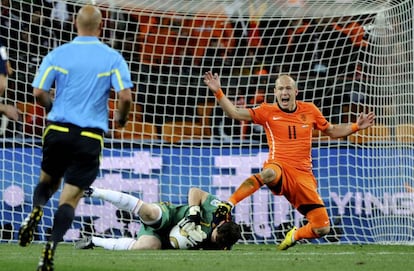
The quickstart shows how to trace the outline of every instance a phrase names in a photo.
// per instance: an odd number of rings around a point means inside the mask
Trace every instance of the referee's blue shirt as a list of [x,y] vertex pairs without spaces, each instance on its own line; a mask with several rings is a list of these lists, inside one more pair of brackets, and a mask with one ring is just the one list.
[[33,87],[49,92],[54,82],[55,84],[55,98],[52,109],[46,118],[51,121],[69,123],[82,127],[95,128],[99,128],[106,132],[108,131],[108,100],[110,89],[113,88],[116,92],[133,86],[127,64],[121,54],[100,41],[97,37],[87,36],[89,37],[81,36],[76,38],[71,42],[58,47],[51,51],[44,59],[41,64],[32,84]]

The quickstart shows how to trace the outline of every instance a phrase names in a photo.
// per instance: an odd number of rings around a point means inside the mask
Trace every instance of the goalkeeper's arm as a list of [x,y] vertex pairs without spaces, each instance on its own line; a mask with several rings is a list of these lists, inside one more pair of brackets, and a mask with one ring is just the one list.
[[200,205],[207,199],[208,195],[208,193],[200,189],[196,188],[192,188],[189,190],[188,199],[188,203],[190,207],[187,216],[178,223],[179,227],[188,232],[195,229],[197,225],[200,225],[201,219],[201,214]]
[[195,246],[202,242],[207,237],[206,233],[202,231],[200,224],[201,220],[201,210],[200,206],[207,198],[209,194],[201,189],[195,188],[190,188],[188,196],[188,204],[190,207],[187,216],[180,220],[177,225],[188,234],[188,240]]
[[[233,207],[233,205],[229,202],[221,202],[217,207],[216,211],[214,212],[213,219],[213,226],[219,225],[218,224],[222,221],[230,221],[231,219],[231,211]],[[194,211],[195,206],[199,207],[207,198],[209,194],[209,193],[202,190],[198,188],[192,188],[189,190],[188,199],[188,204],[193,207],[190,207],[189,217],[190,216],[191,216]],[[198,214],[200,209],[198,207]]]
[[206,192],[198,188],[193,187],[192,189],[191,187],[188,193],[188,205],[191,206],[201,206],[204,201],[206,200],[209,194],[209,193]]

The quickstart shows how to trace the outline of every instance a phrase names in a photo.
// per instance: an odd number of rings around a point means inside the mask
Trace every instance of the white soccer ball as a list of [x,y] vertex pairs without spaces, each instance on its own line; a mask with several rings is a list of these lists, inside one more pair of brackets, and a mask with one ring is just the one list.
[[193,245],[188,239],[188,234],[177,225],[175,225],[171,230],[169,236],[170,242],[173,248],[178,249],[188,249],[192,247],[193,247]]

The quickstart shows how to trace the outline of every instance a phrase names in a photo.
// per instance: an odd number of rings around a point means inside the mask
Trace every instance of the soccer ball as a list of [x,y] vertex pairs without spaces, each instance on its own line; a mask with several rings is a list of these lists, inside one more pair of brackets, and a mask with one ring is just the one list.
[[184,231],[177,225],[175,225],[171,230],[169,235],[169,239],[171,244],[173,248],[178,249],[188,249],[192,247],[193,247],[193,245],[188,239],[188,234]]

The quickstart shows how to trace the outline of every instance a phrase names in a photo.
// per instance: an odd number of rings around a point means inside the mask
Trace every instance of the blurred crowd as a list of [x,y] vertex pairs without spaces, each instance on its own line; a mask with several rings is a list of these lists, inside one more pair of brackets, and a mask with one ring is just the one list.
[[[221,15],[212,16],[201,12],[193,15],[147,12],[136,10],[116,10],[102,6],[104,21],[102,40],[121,52],[130,66],[136,87],[135,105],[131,117],[136,122],[153,124],[158,138],[162,139],[165,122],[187,122],[208,127],[207,132],[202,127],[202,135],[227,140],[232,138],[262,140],[261,131],[251,124],[228,121],[215,106],[213,98],[202,85],[201,79],[202,73],[210,69],[221,73],[228,94],[239,107],[255,106],[267,100],[271,102],[275,77],[280,73],[288,73],[298,78],[299,87],[304,89],[300,98],[316,101],[317,105],[324,108],[326,114],[334,116],[333,122],[341,122],[343,117],[348,117],[348,113],[342,110],[352,110],[349,104],[353,96],[343,99],[345,88],[338,93],[333,86],[336,80],[350,81],[361,80],[364,68],[359,59],[368,45],[368,38],[364,26],[370,23],[372,16],[290,20],[253,17],[244,18]],[[16,72],[9,78],[7,96],[11,100],[16,100],[20,110],[25,112],[27,117],[23,121],[22,132],[40,134],[43,120],[42,109],[33,104],[30,84],[43,57],[53,48],[69,41],[74,37],[73,17],[79,7],[71,2],[49,0],[21,1],[1,0],[1,43],[7,46],[12,67]],[[114,133],[107,136],[124,137],[125,133]]]

